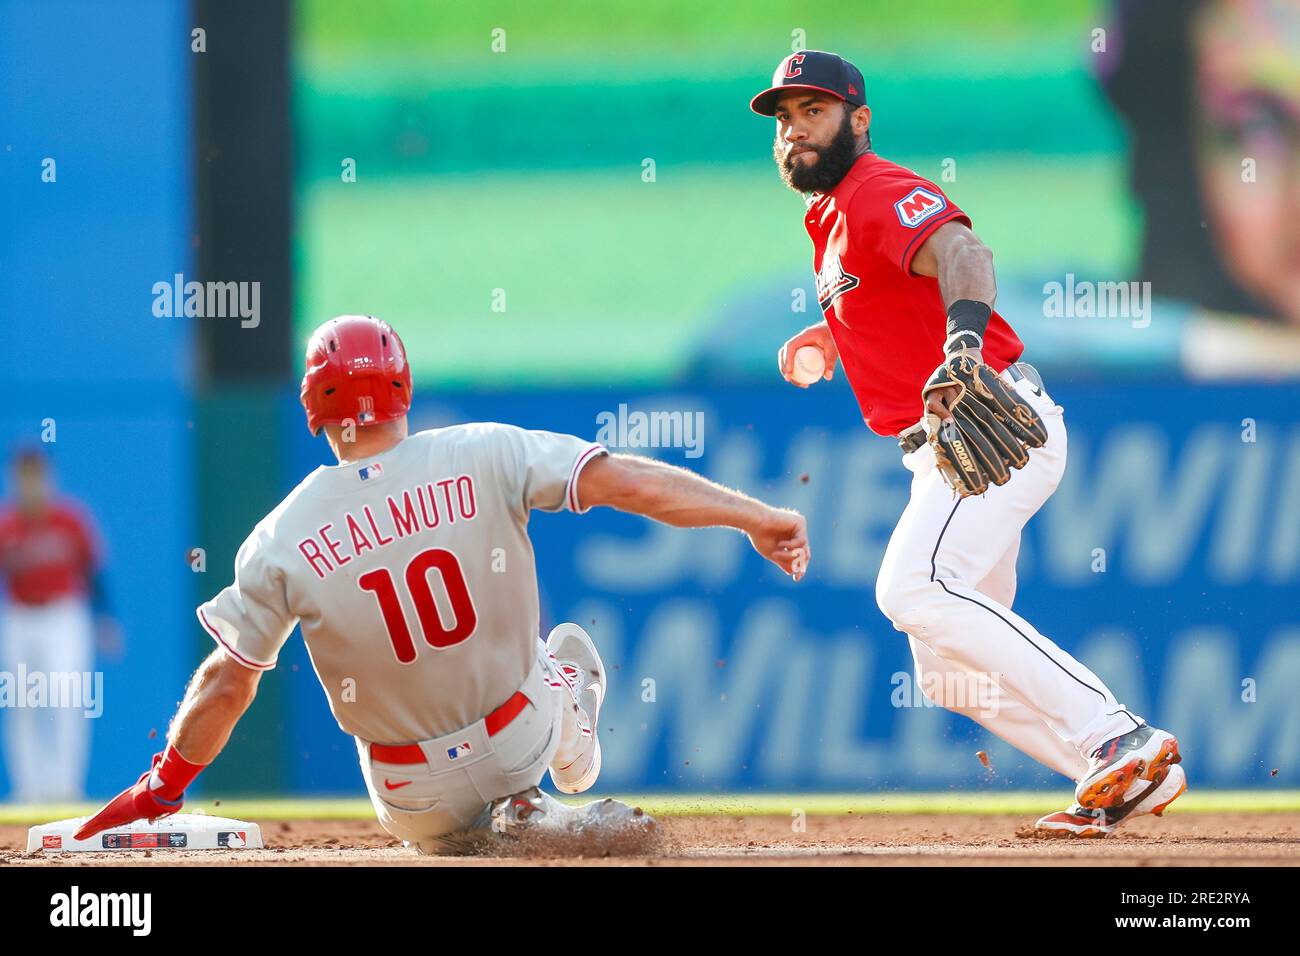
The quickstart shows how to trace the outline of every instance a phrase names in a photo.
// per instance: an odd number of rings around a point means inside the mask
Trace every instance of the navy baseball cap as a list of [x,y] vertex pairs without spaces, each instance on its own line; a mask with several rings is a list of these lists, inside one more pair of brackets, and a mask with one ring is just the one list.
[[777,98],[784,92],[791,89],[808,89],[830,94],[854,106],[865,105],[863,76],[860,71],[851,63],[836,54],[813,50],[804,50],[792,54],[783,59],[774,72],[771,87],[754,97],[750,104],[752,110],[760,115],[775,116]]

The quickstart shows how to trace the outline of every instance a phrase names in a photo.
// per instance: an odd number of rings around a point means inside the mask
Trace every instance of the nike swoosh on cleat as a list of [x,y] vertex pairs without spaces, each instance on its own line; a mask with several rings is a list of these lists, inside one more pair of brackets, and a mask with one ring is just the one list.
[[387,790],[391,791],[396,790],[409,785],[415,781],[409,781],[411,780],[399,782],[395,784],[386,779],[383,782]]

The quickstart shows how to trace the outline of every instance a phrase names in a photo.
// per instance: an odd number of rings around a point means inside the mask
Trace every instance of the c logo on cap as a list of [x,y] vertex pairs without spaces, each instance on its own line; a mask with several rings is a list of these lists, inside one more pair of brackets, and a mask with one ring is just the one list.
[[794,78],[800,75],[802,71],[797,65],[803,62],[805,55],[801,53],[792,55],[787,61],[786,70],[784,75],[786,79]]

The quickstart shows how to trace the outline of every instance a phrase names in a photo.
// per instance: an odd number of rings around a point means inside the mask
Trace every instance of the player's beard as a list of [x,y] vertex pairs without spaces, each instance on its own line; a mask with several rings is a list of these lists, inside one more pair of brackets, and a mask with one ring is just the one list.
[[774,139],[773,152],[781,179],[790,188],[798,193],[828,192],[836,186],[857,160],[857,140],[852,128],[852,113],[846,109],[843,114],[841,126],[830,143],[825,146],[804,145],[817,154],[817,161],[808,166],[795,155],[786,153],[786,145],[779,137]]

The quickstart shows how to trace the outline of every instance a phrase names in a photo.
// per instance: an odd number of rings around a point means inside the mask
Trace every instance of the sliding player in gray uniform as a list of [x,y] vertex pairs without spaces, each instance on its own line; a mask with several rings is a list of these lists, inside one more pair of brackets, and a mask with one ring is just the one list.
[[[572,814],[535,788],[548,770],[558,790],[579,794],[594,785],[601,766],[596,723],[607,677],[591,638],[576,624],[562,624],[541,643],[536,568],[527,526],[531,510],[583,512],[600,504],[682,527],[729,526],[745,532],[758,552],[798,580],[810,558],[804,517],[795,512],[773,508],[685,470],[641,457],[609,454],[600,444],[566,435],[490,423],[468,424],[407,434],[412,379],[402,342],[388,325],[370,316],[344,316],[323,324],[309,343],[302,398],[313,435],[323,430],[340,464],[318,468],[256,526],[237,554],[234,583],[198,609],[197,615],[218,646],[195,673],[169,731],[167,747],[140,778],[81,828],[78,839],[141,818],[155,818],[180,810],[185,788],[220,752],[297,623],[339,726],[356,739],[364,778],[380,822],[390,833],[424,852],[439,852],[447,835],[539,825]],[[592,825],[645,825],[627,807],[604,800],[579,819]]]

